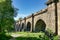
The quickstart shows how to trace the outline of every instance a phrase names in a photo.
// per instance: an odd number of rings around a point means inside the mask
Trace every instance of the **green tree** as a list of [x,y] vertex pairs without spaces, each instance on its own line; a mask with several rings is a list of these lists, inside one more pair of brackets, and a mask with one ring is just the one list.
[[16,16],[16,10],[12,5],[12,0],[0,0],[0,32],[2,32],[6,30],[9,30],[7,31],[11,30],[12,27],[13,29],[14,23],[14,16]]

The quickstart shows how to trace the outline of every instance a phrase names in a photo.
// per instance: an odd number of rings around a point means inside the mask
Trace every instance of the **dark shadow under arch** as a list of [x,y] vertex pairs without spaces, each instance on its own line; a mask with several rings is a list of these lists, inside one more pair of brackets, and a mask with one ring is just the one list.
[[24,23],[22,23],[21,31],[22,31],[24,27]]
[[43,31],[44,32],[46,28],[46,25],[44,21],[40,19],[36,22],[35,27],[35,32],[38,32]]
[[31,23],[29,22],[28,21],[26,31],[30,31],[31,27]]

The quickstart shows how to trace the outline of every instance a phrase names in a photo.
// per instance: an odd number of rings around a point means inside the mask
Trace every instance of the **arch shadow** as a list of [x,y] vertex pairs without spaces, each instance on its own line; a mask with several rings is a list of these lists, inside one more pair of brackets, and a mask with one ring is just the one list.
[[30,31],[31,27],[31,23],[29,21],[27,24],[26,31]]
[[24,28],[24,23],[22,23],[21,32]]
[[46,28],[46,26],[45,22],[41,19],[40,19],[36,22],[35,27],[35,32],[40,32],[40,31],[44,32]]

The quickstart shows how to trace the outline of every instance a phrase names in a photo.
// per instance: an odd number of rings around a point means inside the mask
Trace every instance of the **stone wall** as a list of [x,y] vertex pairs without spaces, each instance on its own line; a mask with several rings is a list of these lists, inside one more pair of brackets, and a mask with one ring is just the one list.
[[60,24],[60,0],[57,4],[57,5],[53,2],[55,1],[49,1],[45,4],[47,4],[47,8],[33,14],[28,16],[29,17],[25,17],[20,23],[21,24],[20,27],[22,27],[22,23],[24,23],[24,30],[27,26],[27,23],[30,22],[31,24],[31,30],[29,31],[35,31],[35,30],[36,26],[35,28],[36,22],[40,19],[41,19],[45,22],[46,26],[46,30],[48,30],[48,29],[52,31],[54,33],[58,33],[59,36],[60,34],[60,26],[59,28]]
[[57,10],[58,8],[57,12],[58,10],[57,16],[58,14],[58,23],[57,21],[58,25],[58,35],[60,35],[60,2],[58,3],[57,4]]
[[54,31],[55,33],[55,6],[53,2],[52,4],[48,5],[48,12],[47,10],[48,17],[46,17],[48,20],[48,27],[47,25],[48,29],[51,29],[53,33]]

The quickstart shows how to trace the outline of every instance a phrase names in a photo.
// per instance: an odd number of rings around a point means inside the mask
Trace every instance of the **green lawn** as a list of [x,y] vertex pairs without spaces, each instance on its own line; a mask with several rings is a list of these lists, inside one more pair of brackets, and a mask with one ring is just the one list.
[[18,32],[14,34],[18,34],[22,37],[35,37],[39,38],[39,35],[42,35],[43,37],[44,33],[36,33],[24,32]]
[[[15,32],[14,33],[10,33],[8,34],[12,36],[16,39],[14,40],[50,40],[45,34],[41,32],[37,33],[25,32]],[[57,40],[57,36],[56,39],[53,40]]]
[[[31,33],[31,32],[15,32],[15,33],[10,33],[10,35],[13,35],[13,38],[15,36],[15,38],[16,40],[42,40],[42,39],[44,40],[45,39],[48,40],[48,38],[47,39],[46,38],[44,38],[44,35],[45,35],[44,33],[40,32],[40,33]],[[17,35],[18,35],[18,36]],[[16,37],[17,36],[17,37]],[[41,38],[40,38],[41,37]]]

